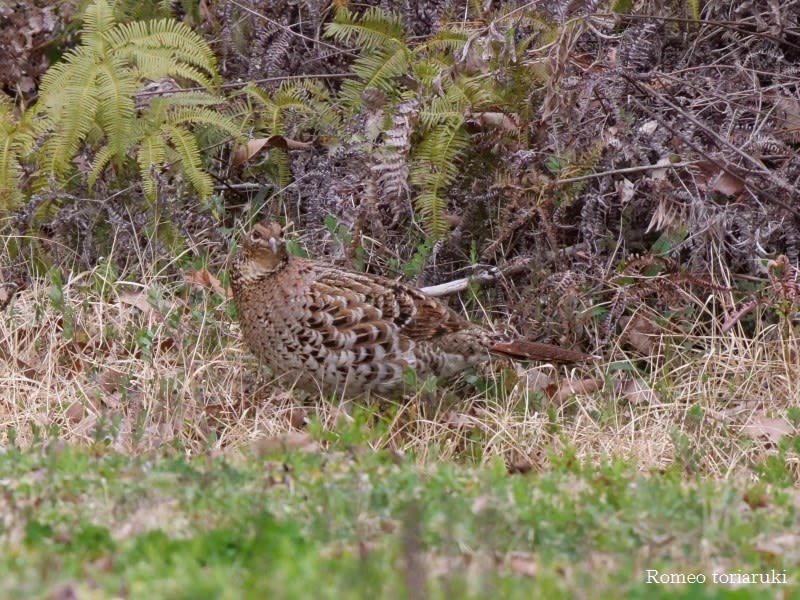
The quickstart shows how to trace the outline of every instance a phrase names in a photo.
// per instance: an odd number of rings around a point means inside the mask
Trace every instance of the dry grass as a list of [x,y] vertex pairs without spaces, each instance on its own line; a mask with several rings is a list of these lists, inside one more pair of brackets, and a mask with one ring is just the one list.
[[[721,333],[714,324],[723,320],[698,298],[696,322],[685,324],[682,329],[710,331],[702,337],[651,327],[637,338],[631,330],[659,319],[642,308],[639,319],[631,318],[620,340],[635,340],[606,351],[609,359],[565,372],[545,366],[526,369],[495,364],[485,376],[500,382],[492,392],[480,392],[461,380],[432,398],[424,395],[391,405],[375,403],[377,426],[371,444],[417,454],[418,460],[503,457],[511,469],[543,469],[568,447],[582,460],[621,455],[646,468],[660,468],[679,460],[687,469],[718,477],[745,472],[767,453],[775,452],[779,438],[796,433],[796,410],[800,404],[797,338],[791,329],[759,323],[755,337],[733,332]],[[269,382],[241,344],[228,302],[206,289],[153,276],[140,283],[105,280],[97,269],[70,277],[61,287],[41,282],[19,293],[0,317],[0,436],[13,427],[18,444],[29,445],[34,428],[49,432],[55,425],[59,437],[78,444],[104,440],[123,452],[138,453],[169,443],[190,452],[236,447],[303,427],[305,415],[316,416],[324,428],[333,428],[340,409],[323,399],[303,398]],[[797,456],[787,456],[787,460],[797,466]]]

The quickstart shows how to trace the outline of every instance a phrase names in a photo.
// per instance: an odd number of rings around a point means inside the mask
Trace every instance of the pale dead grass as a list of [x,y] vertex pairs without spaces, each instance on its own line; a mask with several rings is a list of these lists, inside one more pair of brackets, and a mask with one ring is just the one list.
[[[786,411],[800,405],[799,342],[791,328],[761,324],[754,338],[734,330],[723,334],[715,324],[724,321],[698,300],[697,322],[685,326],[708,333],[693,337],[660,329],[637,340],[638,350],[622,344],[604,351],[608,359],[568,370],[544,366],[504,372],[508,383],[498,395],[476,393],[473,387],[457,382],[445,394],[397,402],[371,445],[415,454],[418,460],[503,457],[511,469],[545,469],[555,454],[570,446],[580,459],[594,461],[614,456],[632,459],[644,469],[661,469],[678,460],[687,468],[720,478],[747,472],[751,465],[776,450],[778,439],[797,432]],[[207,289],[155,277],[145,278],[145,283],[103,282],[95,270],[74,276],[63,284],[64,303],[74,322],[71,339],[64,334],[65,317],[48,297],[50,286],[43,282],[20,292],[0,317],[0,445],[7,442],[9,426],[14,429],[18,445],[31,444],[34,424],[45,434],[55,427],[59,438],[72,443],[104,442],[123,452],[138,453],[169,444],[190,453],[236,448],[303,428],[306,415],[316,416],[324,427],[335,428],[344,411],[326,400],[304,398],[269,382],[240,343],[237,323],[230,317],[227,303]],[[589,380],[598,391],[586,394],[559,394]],[[492,378],[511,366],[497,364],[484,374]],[[643,308],[639,314],[656,323],[658,318]]]

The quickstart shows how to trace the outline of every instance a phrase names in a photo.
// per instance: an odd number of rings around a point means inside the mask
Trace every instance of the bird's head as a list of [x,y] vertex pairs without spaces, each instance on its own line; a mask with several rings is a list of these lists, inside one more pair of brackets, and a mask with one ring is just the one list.
[[251,279],[277,272],[285,266],[288,260],[288,254],[281,227],[277,223],[264,221],[255,225],[249,233],[243,237],[236,263],[238,269],[243,279]]

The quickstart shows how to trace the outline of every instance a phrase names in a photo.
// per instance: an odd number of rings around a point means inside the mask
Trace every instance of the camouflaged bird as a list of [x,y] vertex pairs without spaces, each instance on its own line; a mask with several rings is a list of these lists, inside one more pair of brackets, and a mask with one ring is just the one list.
[[300,388],[350,397],[369,392],[384,394],[403,390],[404,370],[413,369],[421,380],[432,374],[444,379],[495,356],[523,360],[575,362],[590,358],[585,354],[551,345],[512,339],[470,322],[420,290],[391,279],[342,268],[320,261],[301,258],[288,254],[280,225],[266,222],[256,225],[242,241],[231,268],[231,284],[245,342],[259,360]]

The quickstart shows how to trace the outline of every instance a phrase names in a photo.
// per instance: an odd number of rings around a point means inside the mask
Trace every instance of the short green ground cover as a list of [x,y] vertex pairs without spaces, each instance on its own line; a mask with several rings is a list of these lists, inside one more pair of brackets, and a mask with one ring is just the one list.
[[[609,460],[601,465],[588,465],[561,455],[547,472],[509,475],[500,460],[479,466],[432,460],[421,466],[412,457],[370,450],[366,445],[327,441],[292,450],[274,443],[273,448],[187,458],[175,451],[133,457],[117,453],[104,446],[76,447],[54,441],[23,450],[10,446],[0,452],[0,598],[173,598],[660,598],[799,598],[798,492],[791,486],[705,480],[676,469],[642,474],[623,461]],[[714,581],[748,573],[776,576],[772,584],[714,585]],[[651,583],[649,577],[678,579],[704,576],[705,583]]]

